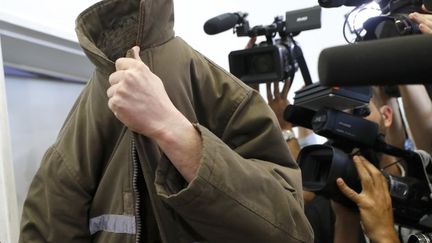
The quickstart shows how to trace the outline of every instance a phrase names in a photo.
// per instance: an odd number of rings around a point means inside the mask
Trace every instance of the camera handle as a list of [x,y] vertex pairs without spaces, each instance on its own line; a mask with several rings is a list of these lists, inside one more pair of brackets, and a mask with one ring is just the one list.
[[312,83],[312,79],[306,62],[302,51],[301,47],[297,45],[298,44],[294,41],[293,40],[294,45],[293,50],[293,55],[298,64],[303,78],[305,83],[305,86],[311,85]]

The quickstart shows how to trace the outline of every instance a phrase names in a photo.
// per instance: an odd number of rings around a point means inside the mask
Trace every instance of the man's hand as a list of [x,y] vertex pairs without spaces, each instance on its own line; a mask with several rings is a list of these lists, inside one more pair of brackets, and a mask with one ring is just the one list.
[[426,12],[430,14],[423,14],[415,12],[410,14],[409,13],[409,18],[419,24],[419,28],[422,33],[428,34],[432,34],[432,12],[426,9],[424,5],[423,4],[422,9]]
[[394,229],[394,224],[391,198],[388,189],[387,181],[380,171],[377,168],[364,158],[360,156],[354,156],[353,160],[360,178],[362,187],[361,193],[357,193],[346,185],[342,178],[338,178],[336,182],[339,188],[344,195],[357,204],[359,208],[361,220],[365,234],[374,242],[390,242],[394,243],[399,242],[399,240]]
[[139,47],[133,47],[134,58],[120,58],[115,63],[117,71],[110,75],[109,80],[111,87],[106,91],[109,99],[108,105],[119,120],[132,130],[151,138],[156,138],[170,128],[176,120],[181,119],[182,115],[174,106],[168,96],[161,80],[154,74],[150,70],[141,60],[139,56]]
[[106,91],[109,99],[108,105],[118,119],[129,128],[134,131],[155,140],[162,150],[187,181],[189,182],[194,178],[199,165],[202,147],[202,142],[198,132],[193,126],[191,122],[178,111],[169,98],[162,82],[141,60],[139,56],[139,47],[132,48],[134,58],[120,58],[115,63],[117,71],[110,75],[109,80],[111,87]]

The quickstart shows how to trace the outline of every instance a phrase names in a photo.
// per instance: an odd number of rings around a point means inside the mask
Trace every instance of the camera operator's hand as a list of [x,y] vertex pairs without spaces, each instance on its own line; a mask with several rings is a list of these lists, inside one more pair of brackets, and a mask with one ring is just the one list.
[[[288,93],[291,86],[292,81],[287,79],[284,83],[284,85],[281,92],[279,86],[279,82],[267,83],[266,82],[267,92],[267,97],[268,103],[269,105],[276,115],[278,119],[280,125],[282,129],[291,129],[293,125],[289,122],[284,120],[283,115],[285,109],[289,104],[288,97]],[[273,93],[272,90],[272,85],[273,87]]]
[[354,156],[353,160],[360,178],[362,187],[361,193],[357,193],[346,185],[342,178],[337,179],[337,185],[344,195],[357,204],[360,212],[360,220],[361,220],[364,232],[374,243],[390,242],[395,243],[400,241],[394,229],[394,224],[391,198],[388,189],[387,181],[380,171],[377,168],[364,158],[360,156]]
[[[409,18],[419,24],[419,28],[422,33],[428,34],[432,34],[432,14],[423,14],[416,12],[409,14]],[[423,4],[422,9],[427,12],[429,13],[432,13],[432,12],[426,9]]]

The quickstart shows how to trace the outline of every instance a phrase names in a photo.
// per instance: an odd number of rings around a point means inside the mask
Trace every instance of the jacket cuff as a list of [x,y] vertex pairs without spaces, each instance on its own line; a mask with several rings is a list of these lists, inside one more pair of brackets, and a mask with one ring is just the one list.
[[172,206],[179,206],[186,205],[192,202],[203,193],[209,193],[210,190],[213,190],[212,186],[208,183],[211,179],[213,173],[214,165],[211,159],[208,158],[211,141],[216,136],[204,127],[198,124],[193,124],[199,133],[202,141],[202,154],[199,164],[200,162],[195,178],[188,184],[172,164],[166,156],[159,163],[156,172],[155,185],[157,194],[165,201]]

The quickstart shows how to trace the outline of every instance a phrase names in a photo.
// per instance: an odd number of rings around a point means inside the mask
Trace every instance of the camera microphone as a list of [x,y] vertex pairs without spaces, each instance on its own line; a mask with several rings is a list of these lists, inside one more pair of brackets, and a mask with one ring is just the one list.
[[432,83],[432,36],[424,34],[406,36],[381,39],[361,42],[353,44],[324,49],[320,54],[318,64],[318,71],[321,85],[330,86],[352,86],[375,85],[417,84]]
[[206,34],[212,35],[217,34],[232,28],[243,18],[240,13],[225,13],[212,18],[206,21],[204,25],[204,30]]
[[284,119],[292,124],[310,129],[312,129],[312,120],[316,112],[313,110],[305,108],[300,106],[294,105],[288,105],[284,111]]

